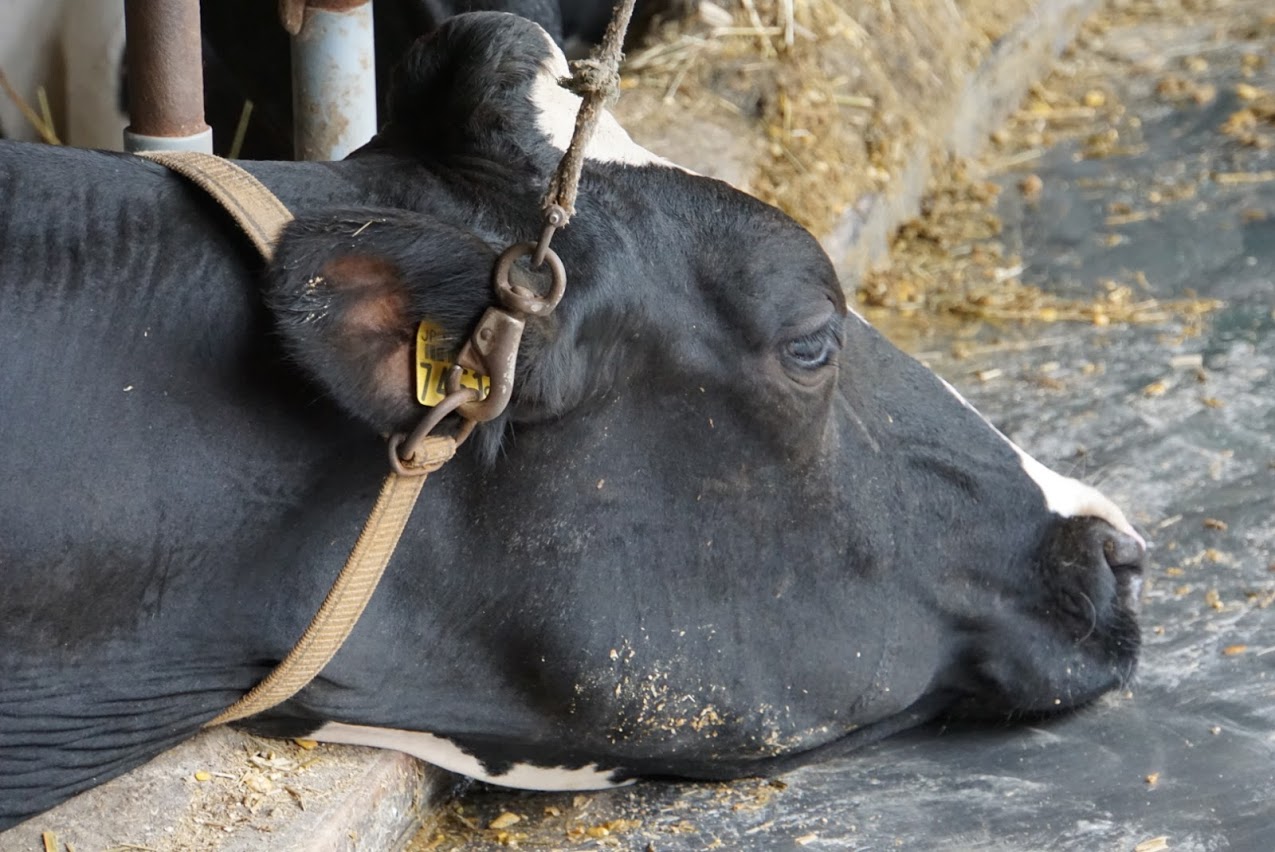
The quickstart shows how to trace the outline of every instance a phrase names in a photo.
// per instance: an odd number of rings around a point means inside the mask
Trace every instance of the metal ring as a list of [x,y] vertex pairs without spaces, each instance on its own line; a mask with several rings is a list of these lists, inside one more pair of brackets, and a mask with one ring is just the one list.
[[550,224],[546,224],[543,229],[535,250],[534,250],[530,264],[531,269],[538,270],[544,262],[548,252],[550,251],[550,244],[553,237],[557,230],[557,226]]
[[[463,419],[454,436],[457,449],[470,437],[479,420],[467,415],[463,410],[459,413]],[[449,396],[459,394],[465,389],[460,385],[462,370],[458,365],[453,365],[448,372],[445,386]],[[473,389],[466,389],[473,393],[473,402],[480,403],[488,397]],[[462,408],[471,403],[462,401],[456,408]]]
[[407,433],[397,433],[388,438],[388,456],[391,469],[399,475],[408,476],[423,475],[425,471],[406,467],[399,455],[398,450],[407,437]]
[[[477,392],[470,388],[463,388],[449,394],[434,407],[409,434],[398,433],[390,438],[388,445],[389,458],[391,467],[397,474],[410,476],[425,474],[429,471],[410,466],[419,446],[432,432],[444,418],[460,406],[477,398]],[[474,427],[474,421],[466,419],[455,438],[457,446],[468,438]]]
[[566,280],[565,268],[557,253],[550,248],[545,249],[545,258],[549,263],[552,281],[548,294],[527,296],[519,293],[509,281],[509,274],[514,262],[523,255],[533,254],[538,245],[529,241],[512,245],[499,256],[495,269],[495,286],[497,294],[503,304],[512,310],[534,316],[546,316],[554,310],[565,292]]

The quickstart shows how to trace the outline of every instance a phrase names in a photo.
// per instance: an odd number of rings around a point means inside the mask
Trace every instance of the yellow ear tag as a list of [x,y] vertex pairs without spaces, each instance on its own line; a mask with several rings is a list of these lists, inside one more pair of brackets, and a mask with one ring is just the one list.
[[[416,390],[418,402],[432,408],[445,398],[447,374],[454,365],[443,343],[442,328],[426,319],[419,324],[416,346]],[[478,374],[471,370],[462,368],[460,385],[478,391],[480,399],[486,397],[490,390],[490,380],[488,376]]]

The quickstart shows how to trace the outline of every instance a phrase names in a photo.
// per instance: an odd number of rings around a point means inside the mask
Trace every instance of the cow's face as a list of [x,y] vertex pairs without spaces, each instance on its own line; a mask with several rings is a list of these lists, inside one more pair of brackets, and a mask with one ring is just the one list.
[[[847,307],[831,264],[815,240],[783,214],[731,188],[652,158],[609,123],[590,152],[576,218],[553,242],[569,270],[568,293],[553,318],[530,323],[513,403],[503,418],[481,427],[471,449],[485,460],[436,486],[462,503],[473,529],[444,550],[465,564],[466,586],[443,595],[452,609],[488,615],[481,629],[467,621],[420,652],[435,658],[440,642],[484,675],[482,701],[521,705],[493,725],[431,717],[427,705],[451,687],[439,681],[380,713],[376,725],[444,734],[481,759],[598,764],[630,771],[725,776],[873,731],[886,732],[958,704],[991,714],[1050,712],[1085,703],[1130,676],[1140,639],[1134,613],[1143,543],[1117,508],[1093,489],[1048,471],[1012,445],[934,375],[892,346]],[[460,341],[490,301],[490,267],[499,248],[537,233],[540,195],[570,131],[572,97],[555,85],[562,58],[536,27],[505,15],[457,17],[405,62],[390,128],[361,156],[402,163],[404,178],[427,173],[426,190],[403,189],[415,211],[353,211],[301,220],[291,228],[276,260],[273,303],[293,352],[349,411],[385,433],[421,417],[410,387],[411,342],[416,324],[427,315]],[[419,528],[405,537],[405,556],[427,566],[440,550],[435,532]]]

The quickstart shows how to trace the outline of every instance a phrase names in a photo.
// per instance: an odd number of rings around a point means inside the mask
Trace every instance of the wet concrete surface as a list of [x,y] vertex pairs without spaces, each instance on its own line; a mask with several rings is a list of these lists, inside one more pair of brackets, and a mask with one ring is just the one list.
[[[1024,279],[1052,292],[1085,296],[1107,279],[1132,280],[1151,297],[1196,294],[1225,300],[1225,307],[1202,320],[1124,327],[1042,325],[982,330],[961,360],[950,356],[949,331],[908,343],[1016,441],[1057,469],[1096,483],[1131,513],[1152,544],[1144,606],[1145,654],[1132,687],[1081,712],[1042,724],[975,730],[932,728],[897,737],[844,760],[791,773],[778,782],[750,781],[727,785],[646,784],[584,797],[518,794],[477,785],[459,800],[460,814],[418,839],[418,848],[493,848],[514,838],[525,848],[752,849],[1220,850],[1268,850],[1275,847],[1275,174],[1275,150],[1240,145],[1217,128],[1237,108],[1235,67],[1224,51],[1212,57],[1218,94],[1208,105],[1169,106],[1153,96],[1154,75],[1118,82],[1142,129],[1125,156],[1083,160],[1080,141],[1058,145],[1029,164],[1045,188],[1034,203],[1012,189],[1021,174],[1000,175],[1006,241],[1025,261]],[[1159,49],[1175,36],[1143,28],[1113,39],[1114,49]],[[524,817],[506,833],[466,830],[507,811]],[[1268,63],[1249,83],[1275,90],[1275,69]],[[1112,209],[1137,213],[1109,220]]]

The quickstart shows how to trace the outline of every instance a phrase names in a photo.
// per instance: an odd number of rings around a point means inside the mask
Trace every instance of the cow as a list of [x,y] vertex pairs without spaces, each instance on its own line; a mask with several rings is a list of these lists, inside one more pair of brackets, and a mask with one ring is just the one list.
[[[317,679],[290,700],[243,723],[255,733],[393,748],[494,784],[550,790],[599,788],[647,777],[718,779],[772,773],[836,755],[947,713],[1030,718],[1080,707],[1131,678],[1139,650],[1137,606],[1145,544],[1118,507],[1094,488],[1051,471],[1011,443],[929,370],[896,349],[853,311],[819,242],[784,214],[721,182],[687,172],[635,145],[608,115],[588,149],[576,215],[552,242],[569,273],[568,291],[551,317],[528,319],[512,401],[428,481],[381,585],[347,642]],[[187,739],[264,677],[297,641],[350,550],[388,467],[383,436],[411,428],[422,415],[412,390],[412,335],[426,318],[457,346],[492,301],[492,262],[506,245],[538,235],[541,196],[569,135],[577,99],[560,86],[564,56],[537,25],[504,13],[458,15],[413,49],[399,70],[384,131],[343,162],[243,164],[296,214],[266,264],[209,197],[155,163],[122,154],[0,142],[0,810],[0,828],[26,819]]]

